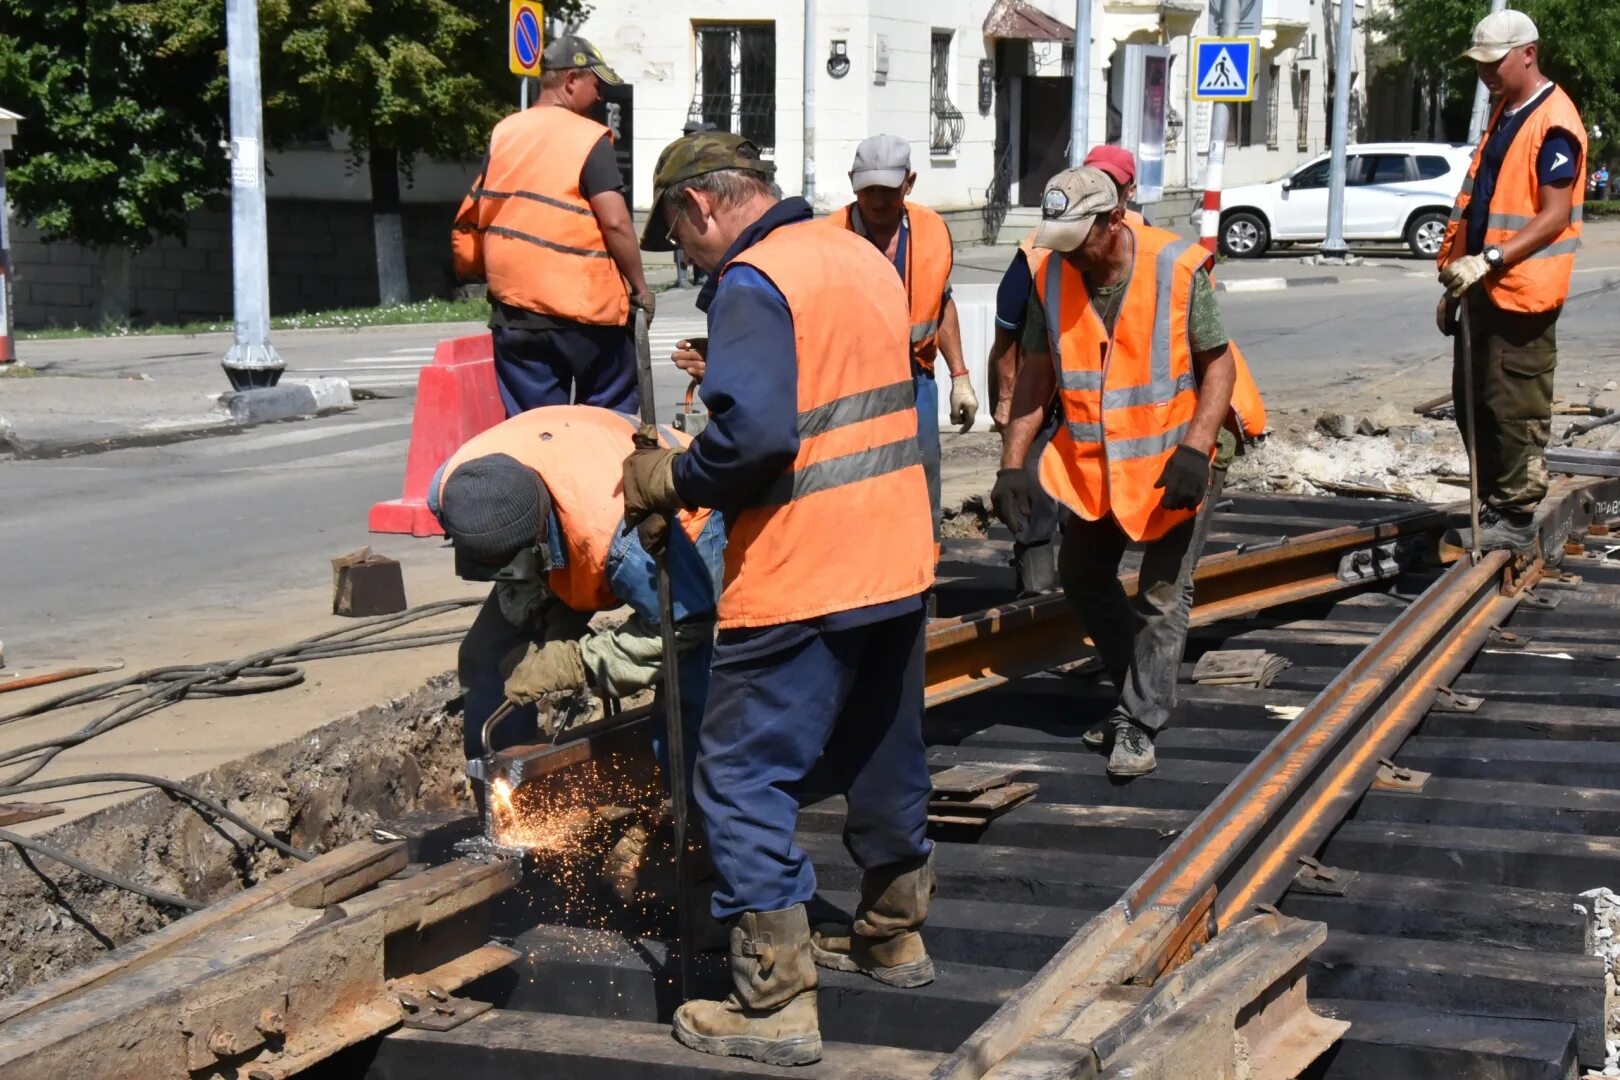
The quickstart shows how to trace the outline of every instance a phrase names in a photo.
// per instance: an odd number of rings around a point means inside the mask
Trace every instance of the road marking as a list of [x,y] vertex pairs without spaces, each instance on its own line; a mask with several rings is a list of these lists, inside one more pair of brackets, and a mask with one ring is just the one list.
[[285,446],[339,438],[363,432],[407,428],[413,423],[409,418],[364,421],[340,426],[312,426],[240,438],[210,440],[198,443],[201,456],[228,456]]
[[1287,279],[1280,277],[1231,280],[1225,280],[1221,281],[1222,291],[1233,293],[1266,291],[1286,289],[1288,285]]
[[387,365],[417,368],[423,366],[426,361],[413,362],[411,357],[392,355],[379,357],[358,357],[346,359],[341,363],[348,364],[375,365]]
[[1574,274],[1581,274],[1620,271],[1620,265],[1615,266],[1583,267],[1574,270]]
[[[399,453],[397,443],[384,443],[343,451],[310,459],[299,465],[300,472],[341,468],[363,463],[396,459]],[[259,472],[287,473],[287,465],[283,464],[271,464],[249,465],[217,470],[216,475],[236,474]]]
[[433,354],[436,350],[437,346],[425,346],[397,349],[391,351],[395,354]]

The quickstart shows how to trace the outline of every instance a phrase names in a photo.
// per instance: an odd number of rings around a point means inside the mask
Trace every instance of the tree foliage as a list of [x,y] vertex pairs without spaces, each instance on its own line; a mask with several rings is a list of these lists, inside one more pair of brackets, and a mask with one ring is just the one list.
[[225,132],[225,115],[200,99],[196,88],[212,78],[218,61],[212,49],[173,42],[143,16],[143,5],[103,0],[0,0],[0,103],[24,116],[8,159],[8,191],[22,219],[36,225],[47,239],[70,239],[92,246],[140,249],[160,235],[183,234],[187,214],[225,183],[227,163],[217,144]]
[[[1512,6],[1527,13],[1536,22],[1541,38],[1540,63],[1543,71],[1570,93],[1590,128],[1600,127],[1607,138],[1620,122],[1620,5],[1582,0],[1513,0]],[[1488,0],[1388,0],[1385,10],[1372,18],[1372,28],[1385,34],[1413,69],[1444,82],[1448,100],[1458,107],[1446,111],[1447,136],[1464,139],[1476,80],[1473,64],[1457,59],[1470,45],[1473,26],[1491,10]]]

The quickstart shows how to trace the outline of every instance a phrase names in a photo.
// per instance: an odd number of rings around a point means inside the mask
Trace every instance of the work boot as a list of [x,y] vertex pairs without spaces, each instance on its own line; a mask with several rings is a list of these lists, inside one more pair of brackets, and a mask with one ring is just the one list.
[[1114,728],[1114,745],[1107,766],[1108,775],[1117,778],[1132,778],[1148,774],[1156,768],[1156,755],[1151,736],[1129,721],[1124,719],[1116,721]]
[[[1532,513],[1500,510],[1488,505],[1482,508],[1480,516],[1480,548],[1482,552],[1503,549],[1521,553],[1533,549],[1537,536]],[[1471,548],[1471,527],[1464,526],[1448,530],[1443,539],[1446,543],[1466,550]]]
[[935,970],[920,933],[936,885],[931,853],[926,859],[903,862],[866,872],[862,878],[860,902],[853,925],[829,924],[818,927],[812,937],[811,950],[816,964],[830,969],[863,973],[878,981],[899,988],[921,987],[935,980]]
[[1094,751],[1111,751],[1114,740],[1114,732],[1117,721],[1111,717],[1093,723],[1081,736],[1081,741],[1084,746]]
[[1059,587],[1057,560],[1058,544],[1049,542],[1025,547],[1015,545],[1014,566],[1018,599],[1055,593]]
[[779,911],[743,913],[730,933],[730,964],[734,990],[724,1001],[693,1000],[681,1005],[674,1015],[673,1030],[677,1039],[690,1048],[718,1056],[739,1056],[776,1066],[805,1065],[820,1061],[822,1050],[817,1007],[818,976],[811,958],[809,923],[803,903]]

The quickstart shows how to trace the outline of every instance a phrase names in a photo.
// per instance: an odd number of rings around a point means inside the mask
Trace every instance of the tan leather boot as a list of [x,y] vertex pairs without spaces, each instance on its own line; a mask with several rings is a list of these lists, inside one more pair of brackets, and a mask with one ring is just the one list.
[[803,904],[777,911],[744,913],[730,932],[730,961],[734,990],[724,1001],[688,1001],[677,1010],[673,1022],[674,1035],[686,1046],[712,1055],[744,1057],[776,1066],[803,1065],[820,1061],[822,1050],[817,1007],[818,976],[810,955],[810,928]]
[[885,984],[902,988],[915,988],[932,982],[936,974],[920,933],[936,886],[931,854],[924,860],[895,864],[863,874],[860,903],[853,925],[828,924],[815,928],[811,948],[815,963],[830,969],[863,973]]

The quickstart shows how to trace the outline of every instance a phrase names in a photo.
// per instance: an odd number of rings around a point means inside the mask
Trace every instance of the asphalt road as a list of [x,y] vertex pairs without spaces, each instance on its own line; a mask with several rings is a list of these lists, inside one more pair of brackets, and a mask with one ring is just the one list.
[[[0,638],[14,657],[71,659],[92,647],[105,655],[147,617],[194,611],[204,627],[207,615],[263,605],[281,593],[323,584],[331,557],[368,543],[407,562],[407,575],[449,575],[449,560],[438,541],[368,535],[364,521],[372,502],[398,496],[410,425],[415,368],[426,362],[445,327],[406,327],[353,333],[308,331],[280,336],[277,343],[294,371],[348,375],[373,394],[352,415],[255,429],[240,434],[56,460],[0,462]],[[1394,261],[1346,272],[1343,285],[1226,294],[1220,302],[1232,336],[1241,343],[1272,406],[1327,400],[1362,381],[1424,366],[1442,371],[1448,349],[1431,322],[1437,289],[1425,265]],[[1573,298],[1559,327],[1563,370],[1620,367],[1620,327],[1614,296],[1620,289],[1620,245],[1605,247],[1581,266]],[[96,343],[41,343],[86,374],[132,373],[166,363],[212,364],[223,351],[223,339],[128,339]],[[666,295],[654,328],[656,355],[666,358],[674,340],[701,327],[690,293]],[[667,415],[686,381],[664,358],[657,371],[658,393]],[[969,256],[957,279],[994,281],[996,260]],[[1255,275],[1251,268],[1223,269],[1223,280]],[[1297,263],[1268,270],[1299,276]]]

